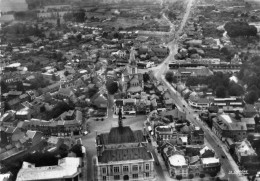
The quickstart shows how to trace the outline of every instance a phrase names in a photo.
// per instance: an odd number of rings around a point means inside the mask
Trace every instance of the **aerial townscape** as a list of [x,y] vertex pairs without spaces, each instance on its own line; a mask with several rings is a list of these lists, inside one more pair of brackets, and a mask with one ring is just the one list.
[[260,181],[260,0],[1,0],[0,5],[0,80],[1,84],[0,117],[0,181],[106,181],[110,180],[153,181]]

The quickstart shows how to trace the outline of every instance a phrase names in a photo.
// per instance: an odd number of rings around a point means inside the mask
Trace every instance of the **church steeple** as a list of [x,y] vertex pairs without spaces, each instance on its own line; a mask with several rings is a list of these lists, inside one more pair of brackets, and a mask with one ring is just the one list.
[[130,53],[129,64],[132,65],[137,65],[135,57],[136,52],[134,48],[135,47],[131,47]]
[[130,51],[130,55],[129,60],[128,64],[129,62],[128,69],[128,73],[131,74],[136,74],[137,72],[137,63],[135,57],[136,52],[133,46]]

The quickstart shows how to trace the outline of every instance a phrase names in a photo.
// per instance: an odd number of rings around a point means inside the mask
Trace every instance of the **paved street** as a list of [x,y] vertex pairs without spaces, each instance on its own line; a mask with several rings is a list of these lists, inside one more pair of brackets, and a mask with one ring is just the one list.
[[[187,115],[186,119],[190,121],[197,126],[203,128],[205,135],[205,137],[208,142],[215,151],[218,156],[220,159],[227,178],[232,181],[237,181],[241,180],[242,181],[247,180],[246,177],[240,177],[237,175],[233,175],[229,174],[230,170],[232,172],[239,173],[239,169],[237,165],[234,161],[230,154],[226,150],[224,145],[215,135],[203,122],[198,120],[199,119],[195,119],[196,115],[186,102],[183,99],[180,95],[164,78],[165,77],[161,77],[163,84],[168,87],[172,96],[179,108],[183,108]],[[222,159],[222,155],[228,156],[227,157],[227,159]],[[182,106],[184,105],[185,107]]]
[[[179,29],[175,34],[175,39],[169,43],[168,44],[169,50],[170,48],[170,53],[163,63],[153,69],[155,77],[160,81],[166,86],[167,86],[171,93],[172,97],[179,108],[184,109],[187,114],[187,119],[204,130],[206,140],[210,143],[212,148],[213,148],[220,159],[227,178],[230,180],[236,181],[243,180],[248,180],[244,177],[240,177],[237,175],[232,175],[228,172],[233,171],[239,173],[239,171],[238,167],[230,155],[225,149],[223,145],[219,139],[201,122],[195,119],[194,120],[194,115],[196,115],[193,111],[176,91],[164,78],[164,76],[168,69],[168,63],[173,60],[174,60],[174,55],[177,53],[178,49],[178,42],[179,36],[183,30],[184,27],[189,16],[193,4],[195,0],[190,0],[187,5],[186,11]],[[228,159],[222,159],[221,156],[226,154],[227,158]],[[185,107],[182,106],[185,105]]]
[[[185,25],[187,21],[193,4],[195,0],[189,0],[187,4],[187,7],[182,21],[180,26],[179,27],[178,31],[174,33],[175,39],[174,37],[173,41],[169,42],[168,45],[167,45],[170,50],[169,56],[159,65],[156,67],[152,68],[153,71],[154,69],[154,74],[157,79],[160,80],[161,75],[162,75],[167,71],[168,63],[173,60],[174,60],[174,55],[177,54],[178,48],[178,41],[180,33],[182,32]],[[171,31],[172,33],[175,29],[175,27],[173,23],[172,23],[168,20],[169,24],[170,23]],[[168,18],[166,17],[164,15],[164,18]]]
[[[185,25],[190,13],[194,0],[190,0],[187,5],[186,11],[179,29],[175,34],[175,39],[168,44],[170,51],[169,55],[161,65],[151,69],[155,71],[154,72],[156,78],[161,81],[164,85],[168,87],[173,98],[178,106],[179,107],[184,109],[187,113],[187,119],[197,126],[202,127],[205,133],[205,137],[208,142],[215,151],[221,160],[223,169],[225,173],[229,180],[236,181],[243,181],[247,179],[237,176],[239,175],[231,175],[227,173],[230,171],[238,171],[238,168],[231,157],[226,151],[222,144],[206,126],[201,122],[195,119],[194,118],[195,113],[191,110],[187,104],[173,88],[163,77],[168,68],[168,63],[172,60],[174,60],[174,56],[177,52],[178,48],[178,37],[182,30]],[[93,130],[88,135],[83,138],[83,145],[87,147],[88,170],[88,179],[93,181],[93,171],[92,160],[94,155],[96,155],[95,139],[96,133],[107,132],[109,131],[111,127],[114,127],[118,125],[117,119],[112,118],[111,104],[109,104],[108,116],[109,118],[103,121],[95,121],[91,119],[87,121],[89,125],[89,130]],[[174,180],[170,178],[161,156],[157,157],[156,151],[154,147],[150,143],[148,148],[152,153],[156,161],[157,161],[161,164],[155,167],[157,174],[157,180]],[[134,130],[143,128],[143,123],[146,119],[146,116],[141,116],[134,118],[130,118],[123,120],[123,124],[130,126]],[[226,155],[228,159],[222,159],[220,155]],[[172,23],[171,27],[173,30],[174,26]],[[109,97],[109,101],[114,102]],[[182,106],[185,105],[185,107]]]

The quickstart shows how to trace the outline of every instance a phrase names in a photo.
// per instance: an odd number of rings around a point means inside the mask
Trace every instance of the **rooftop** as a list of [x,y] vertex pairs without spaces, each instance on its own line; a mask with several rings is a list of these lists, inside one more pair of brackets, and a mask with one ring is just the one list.
[[156,131],[161,132],[172,132],[172,128],[168,126],[158,126],[157,128],[156,126]]
[[140,130],[133,131],[130,127],[115,127],[111,129],[109,133],[101,134],[99,135],[100,139],[100,143],[103,144],[113,144],[128,143],[132,143],[145,142],[144,135],[143,137],[143,132]]
[[60,160],[59,161],[58,165],[54,166],[35,167],[34,165],[26,162],[23,162],[23,166],[22,167],[18,173],[16,181],[20,181],[29,180],[27,181],[34,180],[49,180],[65,178],[69,178],[74,176],[80,172],[78,172],[78,168],[80,165],[80,158],[67,157]]
[[212,151],[212,152],[214,151],[206,146],[204,148],[200,150],[200,155],[202,155],[208,150]]
[[153,159],[152,154],[144,147],[139,147],[135,148],[127,148],[110,150],[106,150],[102,152],[102,156],[99,156],[98,158],[99,162],[104,163],[120,161],[131,160],[148,160]]
[[232,123],[232,120],[230,116],[225,114],[223,114],[219,116],[226,121],[228,123]]
[[169,161],[172,166],[187,166],[187,163],[184,156],[179,154],[176,154],[174,155],[170,157],[169,156]]
[[237,150],[240,154],[242,156],[252,155],[256,155],[256,153],[254,149],[252,147],[249,141],[245,140],[243,141],[242,141],[240,145],[237,146]]
[[211,158],[201,158],[202,165],[203,164],[210,164],[219,163],[219,159],[214,157],[209,157]]

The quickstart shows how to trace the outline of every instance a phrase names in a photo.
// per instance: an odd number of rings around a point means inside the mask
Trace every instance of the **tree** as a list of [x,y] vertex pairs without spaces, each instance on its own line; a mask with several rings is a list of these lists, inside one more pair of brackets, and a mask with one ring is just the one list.
[[241,96],[244,92],[243,87],[237,84],[238,83],[231,82],[229,86],[228,93],[229,91],[229,96]]
[[183,179],[182,178],[182,176],[180,175],[176,175],[176,179],[179,180]]
[[119,33],[117,32],[116,31],[113,35],[114,38],[118,39],[119,37]]
[[194,175],[193,174],[189,174],[189,179],[193,179],[194,177]]
[[221,98],[225,98],[226,96],[226,88],[223,86],[218,86],[216,89],[216,97]]
[[8,86],[7,85],[5,81],[3,80],[1,80],[1,92],[2,94],[8,92],[9,92]]
[[58,151],[59,154],[62,158],[67,156],[68,154],[69,147],[65,144],[64,143],[60,145]]
[[57,81],[57,76],[56,78],[55,74],[52,74],[52,79],[53,81]]
[[257,28],[254,26],[250,25],[246,22],[239,21],[241,22],[230,22],[226,23],[224,27],[227,32],[227,33],[230,37],[247,36],[256,36],[257,34]]
[[200,82],[199,78],[190,76],[187,80],[186,82],[186,86],[188,87],[191,86],[195,86],[199,84],[200,84]]
[[107,82],[106,88],[107,88],[109,94],[114,95],[118,90],[118,83],[114,81],[112,82]]
[[25,90],[22,82],[20,81],[16,83],[16,87],[17,91],[22,91],[23,92]]
[[79,10],[75,12],[74,12],[73,16],[74,16],[76,22],[84,22],[86,17],[85,16],[85,10],[83,9],[81,9]]
[[206,175],[202,173],[198,176],[201,178],[204,178],[205,176]]
[[211,173],[210,174],[211,177],[214,177],[218,174],[215,172]]
[[172,83],[174,79],[174,75],[172,71],[168,71],[165,76],[165,79],[170,83]]
[[253,104],[257,101],[259,96],[257,92],[255,91],[250,91],[245,97],[245,102],[249,104]]
[[65,76],[68,76],[69,74],[68,70],[67,72],[66,70],[64,73]]
[[103,32],[102,36],[103,38],[107,38],[108,36],[108,32]]
[[69,104],[65,102],[61,102],[57,103],[51,111],[49,111],[47,115],[48,119],[56,118],[62,114],[63,113],[70,110],[74,110],[75,109],[75,105],[73,104]]
[[77,157],[83,157],[82,149],[81,145],[78,144],[74,145],[71,149],[71,151],[75,153]]
[[45,112],[46,110],[45,106],[41,106],[43,107],[40,107],[40,112]]
[[143,79],[145,83],[149,81],[150,79],[149,75],[146,71],[143,75]]
[[79,33],[76,37],[79,42],[82,38],[82,35]]
[[58,16],[57,21],[57,26],[60,27],[60,18]]

